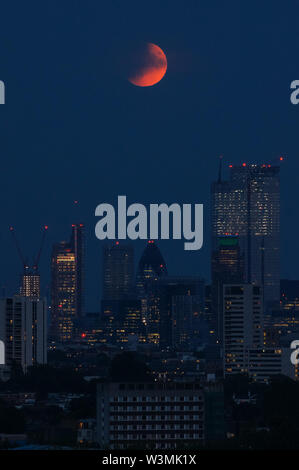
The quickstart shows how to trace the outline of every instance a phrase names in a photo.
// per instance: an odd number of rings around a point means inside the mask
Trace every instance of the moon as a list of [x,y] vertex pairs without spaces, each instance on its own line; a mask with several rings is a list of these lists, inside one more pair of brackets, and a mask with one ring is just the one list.
[[130,72],[130,74],[128,77],[129,82],[136,86],[143,87],[147,87],[152,86],[156,84],[161,81],[165,74],[167,70],[167,59],[165,54],[162,49],[158,46],[152,43],[146,43],[142,51],[139,51],[139,55],[135,57],[134,66]]

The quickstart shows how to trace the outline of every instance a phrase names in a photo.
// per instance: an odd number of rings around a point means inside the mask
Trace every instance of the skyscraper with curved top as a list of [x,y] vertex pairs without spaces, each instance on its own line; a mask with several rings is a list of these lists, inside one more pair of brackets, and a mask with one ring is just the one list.
[[139,262],[138,266],[137,279],[137,286],[144,287],[148,281],[156,277],[159,277],[167,275],[167,269],[165,261],[158,247],[153,240],[148,240],[147,245],[144,250]]

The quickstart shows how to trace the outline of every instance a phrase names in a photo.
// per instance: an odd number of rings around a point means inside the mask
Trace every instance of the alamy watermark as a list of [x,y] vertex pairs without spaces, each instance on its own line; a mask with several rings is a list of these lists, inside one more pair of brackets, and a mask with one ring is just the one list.
[[0,80],[0,104],[5,104],[5,86],[4,82]]
[[4,365],[5,363],[5,345],[3,341],[1,339],[0,342],[0,365]]
[[112,240],[124,240],[128,238],[132,240],[141,239],[159,239],[166,240],[171,238],[176,240],[185,239],[184,250],[200,250],[203,244],[203,204],[197,204],[183,204],[182,208],[177,202],[170,205],[164,203],[158,204],[149,204],[149,210],[143,204],[137,203],[127,206],[126,196],[118,196],[117,213],[112,205],[107,203],[102,203],[97,206],[94,214],[101,219],[95,225],[95,234],[98,239],[103,240],[107,239]]
[[294,350],[291,354],[290,359],[292,364],[294,365],[298,365],[299,363],[299,340],[293,340],[290,345],[290,349],[294,349]]
[[295,80],[291,82],[290,89],[293,90],[290,96],[290,100],[293,105],[297,105],[299,102],[299,80]]

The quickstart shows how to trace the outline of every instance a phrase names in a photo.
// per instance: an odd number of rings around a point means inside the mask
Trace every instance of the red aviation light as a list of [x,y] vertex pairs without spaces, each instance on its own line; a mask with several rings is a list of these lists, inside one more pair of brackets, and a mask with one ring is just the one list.
[[248,165],[246,163],[242,163],[242,166],[245,167]]

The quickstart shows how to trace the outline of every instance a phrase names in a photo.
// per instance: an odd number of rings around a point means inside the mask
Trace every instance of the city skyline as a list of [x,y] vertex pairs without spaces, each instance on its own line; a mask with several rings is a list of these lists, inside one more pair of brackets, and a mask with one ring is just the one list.
[[[183,249],[183,240],[156,240],[166,259],[169,252],[169,263],[171,275],[200,275],[209,283],[211,279],[210,260],[211,240],[210,227],[211,221],[210,214],[213,202],[209,197],[204,207],[204,238],[203,247],[197,252],[192,252],[192,257],[181,253]],[[98,311],[103,293],[102,286],[102,248],[107,244],[113,245],[113,241],[106,240],[102,241],[97,240],[94,234],[94,228],[96,221],[94,220],[93,224],[85,225],[86,249],[86,311]],[[46,265],[48,256],[51,251],[53,243],[58,241],[51,237],[51,226],[46,225],[48,231],[40,263],[41,267],[41,287],[43,295],[50,295],[50,268]],[[233,167],[245,169],[245,161],[235,165],[228,162],[222,157],[215,157],[215,174],[211,176],[210,185],[219,178],[219,161],[221,162],[222,184],[228,184],[227,174],[231,172]],[[81,215],[83,211],[79,201],[75,200],[70,204],[71,212],[68,224],[64,226],[65,241],[68,237],[68,226],[71,230],[77,220],[84,221],[85,217]],[[120,240],[121,244],[128,244],[134,247],[135,255],[134,269],[136,270],[139,259],[146,244],[145,240],[127,241]],[[18,291],[20,281],[12,276],[10,280],[10,287],[1,282],[2,292],[11,295]],[[19,265],[20,276],[22,272],[16,249],[8,238],[7,242],[11,245],[11,259],[16,261],[12,265]],[[282,157],[276,157],[274,164],[258,164],[246,163],[247,166],[253,165],[262,168],[273,167],[277,164],[285,164]],[[23,251],[27,255],[22,242],[26,234],[26,230],[18,228],[17,233]],[[281,274],[281,278],[290,278],[296,279],[296,270],[292,276]],[[35,252],[37,247],[33,247],[28,253]],[[181,265],[186,266],[187,262],[189,266],[181,271]],[[286,260],[282,259],[281,266],[286,265]],[[98,256],[98,263],[94,255],[94,249]],[[95,270],[97,274],[96,280],[92,274]],[[282,178],[281,184],[283,189],[285,184]],[[285,234],[282,226],[281,228],[281,234]],[[40,240],[35,240],[37,246]],[[199,263],[202,258],[205,263]],[[170,255],[176,254],[175,259]],[[38,227],[36,233],[38,234]]]
[[[49,224],[48,242],[41,263],[41,276],[49,282],[49,271],[45,263],[53,242],[67,238],[69,226],[78,220],[73,212],[73,200],[79,201],[81,219],[88,233],[87,265],[91,266],[87,300],[97,293],[100,267],[89,263],[99,246],[93,235],[95,206],[104,201],[114,203],[117,194],[127,194],[129,202],[201,202],[208,209],[209,184],[217,175],[218,155],[224,155],[225,166],[245,162],[269,163],[281,155],[287,158],[281,171],[282,189],[282,277],[296,278],[299,255],[290,248],[296,244],[298,186],[296,182],[299,168],[297,134],[298,108],[290,103],[290,83],[297,78],[297,27],[290,8],[281,13],[281,7],[274,1],[270,10],[256,0],[241,8],[236,0],[225,6],[221,0],[208,4],[194,3],[187,10],[181,1],[145,7],[146,15],[140,3],[133,0],[130,4],[76,7],[71,11],[64,5],[48,6],[44,15],[42,6],[20,5],[20,20],[14,34],[10,26],[16,20],[13,5],[5,5],[1,26],[4,45],[0,52],[1,78],[6,86],[6,103],[0,107],[1,128],[0,133],[4,174],[14,176],[14,191],[9,177],[4,179],[1,189],[2,197],[6,202],[2,210],[0,256],[3,264],[0,285],[7,284],[7,289],[16,288],[15,274],[18,264],[6,227],[14,224],[26,252],[35,253],[40,227]],[[155,86],[142,89],[132,86],[117,68],[130,44],[144,39],[159,45],[167,55],[168,68],[164,79]],[[207,278],[209,270],[209,232],[205,230],[203,251],[190,255],[179,251],[178,243],[161,244],[171,272],[175,274],[187,263],[191,274],[196,274],[197,267]],[[95,310],[100,300],[100,294],[87,310]],[[23,68],[31,72],[19,79]],[[208,227],[208,214],[205,208],[205,226]],[[53,38],[53,24],[57,33]],[[33,21],[40,16],[41,22]]]
[[0,451],[9,450],[9,460],[28,451],[29,458],[61,458],[60,450],[69,450],[67,457],[105,464],[196,464],[224,449],[229,458],[238,456],[235,450],[258,450],[299,449],[299,259],[298,240],[299,160],[298,135],[299,87],[297,58],[299,50],[296,0],[267,2],[234,0],[205,2],[174,0],[91,2],[32,1],[4,3],[0,10],[0,144],[1,148],[0,301]]

